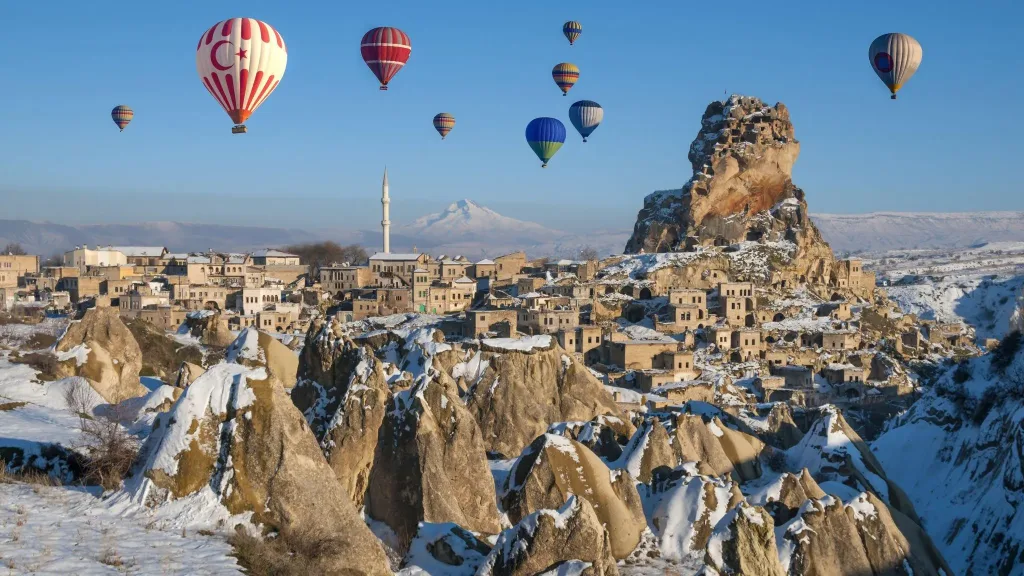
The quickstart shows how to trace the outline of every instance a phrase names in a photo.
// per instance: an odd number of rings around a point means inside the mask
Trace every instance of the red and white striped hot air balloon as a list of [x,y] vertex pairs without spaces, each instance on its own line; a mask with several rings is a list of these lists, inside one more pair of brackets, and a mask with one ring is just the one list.
[[215,24],[202,35],[197,46],[196,59],[197,71],[203,84],[236,124],[232,129],[232,133],[243,133],[247,130],[243,124],[277,87],[283,76],[287,62],[287,49],[281,34],[265,22],[250,18],[233,18]]
[[408,35],[396,28],[390,27],[378,27],[367,32],[362,38],[360,48],[362,58],[380,82],[380,90],[388,90],[387,84],[407,62],[411,52],[411,41]]

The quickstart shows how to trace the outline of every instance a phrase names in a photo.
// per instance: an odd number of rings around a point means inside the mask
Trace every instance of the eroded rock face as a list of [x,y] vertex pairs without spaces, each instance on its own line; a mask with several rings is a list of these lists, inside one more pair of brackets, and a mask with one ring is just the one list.
[[266,366],[256,366],[260,360],[248,360],[247,365],[228,363],[216,364],[186,388],[169,412],[158,416],[140,457],[140,463],[128,485],[129,492],[149,505],[158,505],[169,499],[187,498],[206,490],[212,490],[217,500],[233,514],[251,512],[253,520],[269,531],[302,534],[314,533],[324,538],[326,552],[315,558],[318,570],[327,573],[364,574],[390,574],[383,549],[354,509],[349,497],[325,460],[302,414],[296,409],[281,384]]
[[481,576],[531,576],[537,574],[585,574],[595,576],[611,576],[619,574],[607,533],[593,507],[585,500],[576,496],[570,496],[566,503],[555,510],[549,509],[540,510],[525,517],[514,527],[501,533],[493,549],[478,573]]
[[485,339],[482,344],[482,360],[485,366],[468,392],[466,405],[477,419],[490,451],[513,457],[538,436],[545,433],[552,423],[572,421],[589,421],[600,415],[611,415],[624,423],[628,422],[610,395],[585,366],[578,362],[558,346],[554,339],[549,337],[547,346],[536,346],[528,350],[520,350],[489,347]]
[[366,501],[366,514],[388,524],[404,544],[412,541],[420,522],[452,522],[476,533],[497,534],[500,529],[493,482],[481,433],[472,416],[459,399],[454,383],[441,372],[422,378],[410,389],[392,396],[381,426]]
[[682,470],[677,470],[666,478],[642,489],[647,491],[645,502],[650,525],[657,538],[661,556],[678,562],[692,556],[702,557],[713,530],[730,509],[742,500],[742,495],[734,494],[735,485],[731,481],[687,474]]
[[[720,573],[753,576],[782,576],[787,574],[777,555],[774,525],[771,518],[766,511],[743,502],[734,507],[717,525],[708,545],[704,561]],[[846,574],[843,572],[819,572],[821,576],[828,574]],[[849,574],[862,574],[856,571]]]
[[612,467],[623,469],[635,480],[642,483],[650,483],[656,471],[669,472],[678,465],[678,453],[672,448],[670,436],[658,419],[655,418],[644,422],[630,440],[619,459],[614,463]]
[[71,323],[65,333],[56,344],[55,351],[58,355],[60,372],[65,376],[80,376],[86,378],[94,389],[109,403],[115,404],[127,399],[144,395],[147,391],[140,383],[140,370],[142,366],[142,352],[131,332],[120,319],[116,308],[93,308],[88,310],[82,319]]
[[197,337],[203,345],[223,348],[230,345],[235,339],[228,326],[227,319],[218,311],[214,312],[204,311],[200,313],[191,313],[187,316],[185,324],[188,328],[191,335]]
[[733,95],[725,102],[711,102],[703,115],[699,132],[691,145],[688,156],[694,175],[680,190],[657,192],[646,197],[625,253],[682,251],[699,245],[730,245],[745,241],[790,242],[796,246],[794,264],[804,276],[827,278],[834,257],[810,218],[803,191],[793,184],[791,174],[800,149],[787,108],[780,103],[770,107],[757,98]]
[[631,477],[619,471],[613,472],[592,452],[580,443],[552,434],[546,434],[539,437],[524,451],[511,470],[506,482],[503,505],[511,521],[516,522],[539,510],[560,508],[573,494],[585,499],[593,506],[598,517],[608,530],[613,554],[617,559],[625,558],[636,548],[646,524],[638,492]]

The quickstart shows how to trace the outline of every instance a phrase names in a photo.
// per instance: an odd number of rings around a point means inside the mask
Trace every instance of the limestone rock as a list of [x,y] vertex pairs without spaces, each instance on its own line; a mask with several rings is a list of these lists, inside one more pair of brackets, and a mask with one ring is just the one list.
[[610,466],[614,468],[623,469],[634,479],[642,483],[651,483],[656,470],[670,471],[678,465],[678,457],[671,444],[669,434],[657,418],[653,418],[644,422],[630,440],[620,458]]
[[792,170],[800,149],[788,111],[782,103],[770,107],[757,98],[733,95],[725,102],[711,102],[703,115],[699,132],[690,147],[688,157],[694,174],[681,190],[657,192],[646,197],[625,252],[630,253],[679,251],[701,245],[726,246],[746,241],[791,243],[795,248],[793,259],[794,273],[810,279],[827,279],[833,262],[832,252],[810,219],[803,191],[792,183]]
[[493,480],[486,458],[486,451],[479,427],[459,398],[454,383],[442,372],[423,376],[410,390],[395,394],[389,402],[380,431],[369,483],[366,505],[366,514],[389,525],[405,545],[415,536],[419,522],[452,522],[476,533],[497,534],[500,530]]
[[511,521],[516,523],[537,510],[559,508],[574,494],[586,499],[593,507],[598,517],[608,530],[613,555],[618,559],[624,558],[635,549],[646,526],[646,522],[639,496],[631,478],[626,474],[613,474],[596,455],[580,443],[552,434],[546,434],[539,437],[526,449],[513,466],[507,478],[502,503]]
[[319,572],[374,575],[391,573],[383,549],[357,513],[340,482],[335,478],[306,422],[276,378],[270,378],[266,367],[252,368],[230,362],[214,365],[187,388],[169,412],[158,416],[140,457],[140,464],[128,485],[131,494],[150,505],[158,505],[167,500],[190,497],[204,490],[212,490],[217,500],[233,514],[251,512],[253,520],[270,532],[321,535],[327,552],[315,558]]
[[[748,576],[782,576],[787,574],[780,562],[776,549],[774,526],[771,518],[766,511],[743,502],[734,507],[717,525],[710,539],[705,557],[705,563],[712,567],[720,573]],[[844,573],[842,572],[821,572],[820,576]],[[856,571],[849,574],[861,574]]]
[[179,367],[175,378],[174,385],[177,388],[186,388],[206,371],[204,367],[185,361]]
[[127,399],[141,396],[148,391],[141,385],[139,377],[142,364],[142,352],[131,332],[119,318],[117,308],[90,308],[81,320],[72,322],[55,346],[59,362],[59,370],[63,376],[81,376],[87,379],[93,387],[107,402],[115,404]]
[[517,347],[514,340],[499,339],[482,341],[481,347],[486,365],[467,395],[467,405],[478,421],[488,445],[487,450],[508,456],[518,454],[536,437],[545,433],[551,424],[569,421],[589,421],[600,415],[610,415],[625,423],[626,419],[610,395],[584,365],[560,348],[551,336],[534,337],[538,342],[531,347]]
[[608,535],[593,507],[584,499],[574,495],[556,510],[548,509],[538,510],[525,517],[514,527],[502,532],[490,554],[478,574],[482,576],[530,576],[543,573],[585,574],[589,576],[613,576],[619,574]]
[[673,447],[677,452],[680,462],[700,462],[706,465],[713,476],[733,475],[735,468],[733,463],[716,436],[700,416],[691,414],[681,414],[676,417]]
[[203,345],[223,348],[230,345],[235,339],[228,326],[227,318],[222,315],[220,311],[204,311],[191,312],[186,318],[185,324],[188,328],[191,335],[198,338]]
[[848,515],[842,501],[829,495],[820,499],[808,500],[794,519],[779,528],[783,541],[782,545],[783,563],[788,569],[788,574],[795,576],[813,576],[825,574],[875,574],[852,515]]

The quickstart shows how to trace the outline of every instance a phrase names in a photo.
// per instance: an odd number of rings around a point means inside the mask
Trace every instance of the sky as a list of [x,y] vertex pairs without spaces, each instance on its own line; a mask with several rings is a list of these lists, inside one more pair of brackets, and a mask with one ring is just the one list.
[[[389,167],[392,221],[404,223],[465,197],[503,213],[560,229],[631,228],[646,193],[680,187],[692,174],[686,155],[707,104],[734,92],[788,105],[802,149],[793,180],[806,191],[811,212],[1024,210],[1018,162],[1024,155],[1017,104],[1024,92],[1024,70],[1017,47],[1024,8],[1012,1],[914,1],[707,3],[649,0],[632,4],[605,0],[501,3],[476,1],[298,2],[189,0],[161,3],[70,2],[0,2],[0,63],[5,71],[0,99],[0,217],[85,223],[171,220],[282,227],[372,229],[380,223],[380,175]],[[248,122],[249,134],[231,135],[231,121],[201,84],[195,69],[195,42],[213,23],[242,15],[273,24],[288,44],[288,69],[276,90]],[[869,66],[866,48],[877,35],[894,31],[909,33],[923,44],[923,65],[894,102]],[[412,56],[384,93],[359,55],[359,39],[370,27],[397,26],[411,36]],[[524,138],[525,124],[538,115],[560,117],[570,131],[566,144],[543,171]],[[596,100],[606,109],[604,122],[584,145],[568,122],[568,106],[578,99]],[[551,67],[564,60],[579,65],[581,78],[565,98],[550,77]],[[442,142],[430,121],[441,110],[455,114],[457,126]],[[119,103],[136,111],[131,125],[120,134],[108,114]],[[568,18],[582,22],[583,36],[570,48],[560,29]]]

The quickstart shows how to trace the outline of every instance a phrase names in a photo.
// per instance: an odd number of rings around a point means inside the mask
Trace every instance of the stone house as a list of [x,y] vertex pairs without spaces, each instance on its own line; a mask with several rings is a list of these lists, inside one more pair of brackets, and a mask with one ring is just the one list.
[[731,348],[732,340],[732,328],[725,326],[717,326],[707,330],[706,330],[708,342],[717,346],[719,350],[727,350]]
[[494,260],[484,259],[473,264],[467,273],[472,277],[477,279],[484,278],[498,279],[497,266]]
[[367,287],[372,284],[372,274],[368,265],[360,266],[352,266],[332,265],[320,267],[320,281],[322,289],[336,296],[346,291]]
[[675,352],[679,345],[674,341],[644,340],[627,340],[625,341],[613,341],[607,342],[609,363],[625,369],[638,370],[653,369],[656,357],[665,352]]
[[121,315],[132,317],[137,316],[140,311],[148,309],[155,309],[161,306],[170,306],[169,293],[166,291],[155,291],[144,285],[137,285],[126,294],[121,295],[118,302]]
[[791,365],[787,366],[779,366],[771,365],[769,369],[772,376],[777,376],[784,379],[786,388],[795,389],[813,389],[813,373],[808,367]]
[[832,385],[853,382],[864,382],[867,378],[867,370],[862,367],[855,366],[851,364],[828,364],[822,371],[822,376]]
[[372,284],[376,286],[393,285],[392,279],[396,279],[407,286],[412,284],[413,272],[418,269],[428,269],[427,264],[430,260],[428,255],[420,253],[376,253],[370,257],[369,262]]
[[830,330],[822,333],[822,347],[827,350],[853,350],[857,349],[861,341],[861,337],[859,333],[851,330]]
[[252,264],[259,266],[297,266],[301,265],[300,258],[298,255],[288,253],[272,249],[260,249],[251,254]]
[[161,260],[168,251],[165,247],[116,246],[107,249],[119,252],[124,255],[126,264],[135,267],[150,267],[155,268],[161,266]]
[[671,404],[684,404],[690,401],[696,401],[708,403],[712,403],[714,399],[714,387],[712,383],[706,381],[687,380],[683,381],[674,381],[660,384],[647,391],[655,395],[667,398]]
[[268,332],[275,332],[280,333],[292,331],[294,321],[289,313],[276,310],[264,310],[256,313],[256,326],[261,330]]
[[353,311],[352,320],[362,320],[369,317],[384,316],[412,311],[412,293],[410,289],[390,288],[375,288],[373,289],[362,289],[354,291],[352,302]]
[[516,284],[517,290],[517,294],[521,297],[527,294],[537,292],[540,288],[544,286],[546,282],[545,278],[539,277],[522,277],[517,279]]
[[517,324],[517,310],[513,309],[482,308],[473,310],[467,310],[464,328],[464,336],[470,338],[476,338],[486,334],[492,333],[499,337],[514,337],[518,329]]
[[787,350],[771,349],[766,349],[761,351],[761,359],[770,365],[781,366],[785,366],[789,365],[789,354]]
[[19,284],[19,277],[24,277],[27,275],[35,275],[39,273],[39,257],[34,255],[0,255],[0,287],[9,288],[16,288]]
[[229,296],[233,305],[234,303],[234,295],[237,291],[236,289],[209,284],[204,285],[189,285],[189,293],[186,307],[191,310],[207,309],[222,310],[229,308]]
[[473,265],[459,255],[458,259],[440,259],[439,280],[451,282],[466,276],[468,269]]
[[749,360],[760,356],[761,352],[765,350],[765,343],[761,331],[754,329],[739,329],[732,332],[731,342],[732,348],[739,349],[741,357],[745,360]]
[[575,309],[546,308],[524,309],[518,309],[518,323],[520,330],[529,334],[553,334],[561,330],[574,330],[579,324],[579,311]]
[[[433,314],[445,314],[464,310],[471,307],[476,290],[476,282],[464,276],[453,281],[433,281],[427,289],[427,299],[425,303],[418,305],[423,308],[417,311]],[[408,291],[410,295],[421,289],[417,284],[413,289]]]
[[603,332],[600,326],[590,325],[581,325],[574,328],[565,328],[559,329],[556,333],[556,337],[560,345],[567,351],[585,354],[600,347],[603,340]]
[[137,317],[165,330],[174,330],[180,326],[185,320],[187,315],[187,311],[180,308],[165,305],[161,305],[151,309],[143,309],[138,311]]
[[722,282],[718,284],[719,297],[742,297],[753,298],[753,283]]
[[101,293],[101,285],[107,279],[97,276],[80,276],[78,277],[70,276],[61,279],[58,288],[69,293],[73,302],[77,302],[89,296],[99,296]]
[[94,249],[89,249],[85,246],[76,246],[73,250],[65,252],[63,256],[63,261],[64,267],[71,267],[79,269],[81,272],[85,272],[88,266],[106,266],[127,265],[127,257],[121,252],[111,247],[100,247],[98,246]]
[[521,274],[527,263],[527,258],[525,253],[521,251],[517,251],[493,259],[495,264],[497,276],[497,280],[507,280],[511,279],[516,275]]
[[236,304],[233,307],[239,310],[245,315],[253,315],[268,308],[282,301],[282,292],[280,288],[267,287],[265,288],[243,288],[239,294]]

